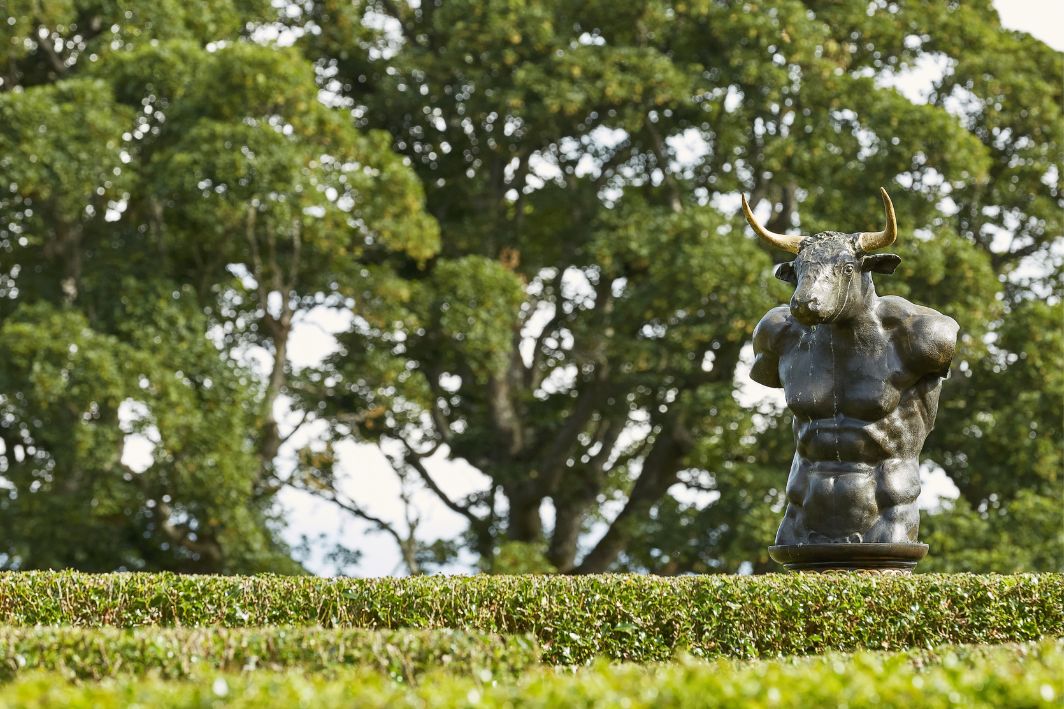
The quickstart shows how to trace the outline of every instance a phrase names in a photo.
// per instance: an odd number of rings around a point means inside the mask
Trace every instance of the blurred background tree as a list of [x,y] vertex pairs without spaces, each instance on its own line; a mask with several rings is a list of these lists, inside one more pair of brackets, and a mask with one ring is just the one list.
[[[279,539],[275,493],[285,485],[314,492],[392,535],[410,571],[429,570],[468,548],[486,570],[713,572],[771,569],[765,550],[779,518],[791,442],[788,416],[747,381],[750,330],[765,310],[789,297],[770,269],[783,255],[763,249],[736,218],[738,192],[746,192],[772,229],[857,231],[879,224],[878,186],[891,191],[902,223],[901,268],[878,287],[937,308],[959,320],[964,336],[925,457],[957,486],[961,498],[924,521],[940,569],[1003,570],[1061,568],[1061,296],[1060,54],[1026,34],[1003,30],[990,2],[799,2],[343,1],[102,4],[75,0],[47,5],[25,2],[3,36],[8,58],[0,93],[0,259],[0,470],[9,494],[0,498],[0,552],[7,565],[240,571],[295,568]],[[419,540],[414,517],[401,529],[347,497],[335,449],[351,439],[384,447],[405,489],[422,486],[469,524],[462,539]],[[320,304],[352,312],[339,352],[317,367],[293,369],[286,355],[294,321]],[[437,454],[468,461],[490,479],[485,489],[460,499],[447,494],[426,460]],[[327,428],[288,468],[277,463],[284,436],[309,419]],[[135,430],[154,437],[153,463],[143,471],[122,463],[123,440]],[[898,90],[899,76],[932,68],[920,101]],[[268,352],[266,368],[249,365],[247,352]]]
[[[383,133],[357,130],[345,113],[319,103],[313,67],[296,52],[247,41],[252,24],[274,17],[268,2],[163,3],[24,3],[6,27],[7,68],[0,98],[0,164],[6,183],[0,195],[0,471],[7,491],[0,499],[0,560],[13,568],[154,569],[203,572],[298,571],[279,535],[274,497],[281,486],[274,464],[281,441],[278,400],[289,374],[286,352],[294,321],[303,310],[330,299],[345,302],[361,290],[374,291],[397,268],[419,269],[438,247],[438,229],[422,209],[421,185]],[[141,432],[155,444],[149,465],[135,469],[123,457],[126,435]],[[240,354],[256,346],[272,355],[272,366],[259,373]]]

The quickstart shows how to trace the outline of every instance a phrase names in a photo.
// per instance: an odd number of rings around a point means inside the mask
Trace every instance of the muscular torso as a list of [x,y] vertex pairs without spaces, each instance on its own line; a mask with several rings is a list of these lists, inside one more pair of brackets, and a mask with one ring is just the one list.
[[788,406],[795,418],[795,432],[799,453],[811,460],[873,462],[889,457],[918,455],[923,440],[933,424],[941,378],[947,373],[956,335],[956,324],[951,318],[896,297],[877,298],[865,322],[805,326],[794,319],[784,305],[769,311],[755,331],[755,363],[750,377],[764,385],[783,388]]
[[755,330],[755,362],[750,377],[767,386],[782,387],[794,418],[796,453],[786,491],[791,506],[813,512],[812,519],[828,520],[802,538],[783,542],[832,541],[865,534],[887,506],[914,503],[919,490],[918,457],[924,441],[933,427],[941,381],[948,370],[956,335],[956,323],[947,317],[899,298],[878,298],[866,320],[855,323],[806,326],[795,320],[785,306],[771,310]]
[[[916,455],[930,427],[922,425],[924,416],[908,423],[922,430],[917,443],[912,436],[896,436],[899,425],[899,408],[906,414],[912,408],[927,410],[935,404],[927,398],[937,396],[939,377],[933,375],[932,386],[915,387],[922,377],[906,365],[889,333],[877,333],[878,338],[861,337],[853,332],[838,331],[828,326],[805,329],[778,358],[779,379],[794,417],[796,443],[801,457],[815,461],[847,461],[871,463],[891,457]],[[914,398],[909,407],[900,407],[902,400]]]

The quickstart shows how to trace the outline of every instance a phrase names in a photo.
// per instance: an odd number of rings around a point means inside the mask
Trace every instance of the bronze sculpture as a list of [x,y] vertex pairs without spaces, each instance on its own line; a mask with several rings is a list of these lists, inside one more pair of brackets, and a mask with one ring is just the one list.
[[896,216],[886,189],[880,189],[887,223],[883,231],[855,233],[823,232],[808,236],[776,234],[758,224],[744,196],[741,204],[747,220],[760,237],[780,249],[796,254],[795,260],[778,265],[775,276],[796,286],[789,305],[771,309],[755,328],[753,340],[755,359],[750,378],[764,385],[783,389],[791,413],[796,447],[786,487],[787,508],[770,555],[792,569],[867,568],[910,570],[928,549],[917,541],[919,517],[916,501],[920,491],[919,453],[935,422],[941,385],[954,355],[958,326],[954,319],[896,296],[877,296],[870,274],[891,274],[900,262],[898,255],[871,253],[891,245],[897,237]]

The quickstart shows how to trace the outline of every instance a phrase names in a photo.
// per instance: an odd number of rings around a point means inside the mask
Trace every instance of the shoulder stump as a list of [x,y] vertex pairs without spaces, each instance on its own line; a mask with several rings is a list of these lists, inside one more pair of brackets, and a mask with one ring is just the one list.
[[914,304],[900,297],[887,296],[881,299],[883,323],[904,333],[903,352],[908,363],[923,373],[946,375],[955,353],[959,326],[954,319],[933,309]]
[[789,328],[790,313],[788,306],[778,306],[767,312],[753,331],[753,348],[755,356],[750,375],[753,380],[766,386],[777,388],[781,387],[778,370],[781,341]]

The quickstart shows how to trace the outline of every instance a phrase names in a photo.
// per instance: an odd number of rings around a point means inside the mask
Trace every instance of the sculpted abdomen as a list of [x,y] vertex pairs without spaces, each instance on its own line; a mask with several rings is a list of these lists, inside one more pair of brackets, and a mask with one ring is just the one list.
[[848,461],[858,463],[873,463],[883,459],[885,452],[881,443],[868,433],[868,422],[840,416],[832,418],[805,421],[795,418],[795,428],[797,451],[802,458],[808,461]]
[[[881,459],[875,464],[844,461],[809,461],[796,455],[787,484],[788,513],[792,523],[782,526],[776,543],[896,542],[915,537],[918,514],[915,503],[920,491],[919,467],[916,460],[897,458]],[[885,524],[882,518],[883,512],[891,510],[905,512],[896,520]]]
[[877,477],[876,500],[880,507],[885,509],[899,505],[907,505],[915,502],[920,495],[920,485],[919,466],[917,460],[896,458],[883,462],[879,468]]
[[803,505],[812,535],[810,542],[856,540],[858,538],[848,539],[865,531],[875,523],[879,510],[876,498],[876,480],[874,468],[867,466],[860,468],[849,463],[849,472],[840,472],[814,464],[807,469],[808,483]]

